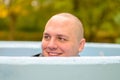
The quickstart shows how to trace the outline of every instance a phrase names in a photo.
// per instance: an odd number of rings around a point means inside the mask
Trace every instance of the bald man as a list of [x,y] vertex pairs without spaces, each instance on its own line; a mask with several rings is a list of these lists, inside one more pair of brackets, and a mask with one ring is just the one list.
[[47,23],[45,27],[44,34],[43,32],[42,47],[42,53],[40,54],[34,55],[36,56],[53,57],[68,57],[73,56],[71,57],[77,56],[79,55],[79,51],[80,53],[83,49],[85,44],[84,34],[83,27],[81,22],[78,18],[73,15],[69,13],[59,13],[61,14],[57,14],[50,18]]

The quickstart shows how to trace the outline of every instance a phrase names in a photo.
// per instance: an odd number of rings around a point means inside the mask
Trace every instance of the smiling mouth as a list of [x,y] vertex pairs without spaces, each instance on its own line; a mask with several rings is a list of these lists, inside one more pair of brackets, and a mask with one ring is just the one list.
[[48,56],[60,56],[62,53],[50,52],[48,52]]

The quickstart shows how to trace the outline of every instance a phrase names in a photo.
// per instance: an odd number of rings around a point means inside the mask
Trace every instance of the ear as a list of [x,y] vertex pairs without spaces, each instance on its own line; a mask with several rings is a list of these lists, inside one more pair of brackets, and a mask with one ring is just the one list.
[[79,47],[79,52],[80,52],[84,49],[85,43],[86,42],[84,38],[80,40]]

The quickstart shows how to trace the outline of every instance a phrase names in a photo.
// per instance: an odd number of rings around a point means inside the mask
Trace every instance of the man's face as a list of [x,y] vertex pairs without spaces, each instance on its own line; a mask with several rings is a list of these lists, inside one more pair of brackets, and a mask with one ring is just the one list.
[[80,43],[80,40],[79,42],[75,33],[74,26],[73,28],[73,23],[68,20],[60,18],[56,18],[58,19],[54,19],[48,22],[45,28],[45,30],[43,34],[42,45],[43,56],[47,57],[48,56],[65,56],[63,57],[70,56],[74,56],[78,55]]

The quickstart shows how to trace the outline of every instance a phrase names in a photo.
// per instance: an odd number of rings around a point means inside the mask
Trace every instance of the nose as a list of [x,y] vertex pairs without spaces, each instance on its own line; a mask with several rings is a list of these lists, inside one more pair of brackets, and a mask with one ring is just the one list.
[[51,39],[48,43],[47,49],[48,48],[50,50],[56,50],[57,48],[57,41],[56,43],[55,39]]

